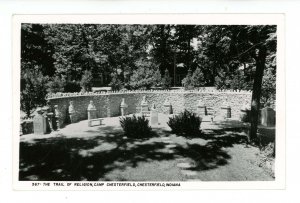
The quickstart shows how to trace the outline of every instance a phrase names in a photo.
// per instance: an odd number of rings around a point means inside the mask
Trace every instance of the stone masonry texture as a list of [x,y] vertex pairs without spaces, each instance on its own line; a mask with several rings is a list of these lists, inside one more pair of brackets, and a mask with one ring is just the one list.
[[212,108],[216,113],[216,115],[220,115],[225,112],[220,108],[230,106],[231,108],[231,117],[238,119],[240,116],[242,107],[246,105],[250,107],[251,99],[251,92],[224,92],[220,91],[212,92],[196,92],[180,91],[176,92],[168,91],[129,91],[127,92],[97,93],[98,94],[91,93],[83,95],[66,94],[62,95],[56,95],[48,98],[51,106],[58,105],[58,109],[61,113],[59,123],[62,125],[67,122],[68,116],[68,108],[70,101],[72,101],[76,112],[75,115],[75,121],[78,121],[87,119],[87,109],[90,101],[92,100],[97,110],[97,118],[121,116],[120,105],[123,97],[128,107],[126,110],[129,114],[136,113],[136,109],[140,106],[143,96],[146,96],[146,101],[148,102],[149,110],[154,103],[158,112],[164,112],[165,110],[163,105],[166,99],[171,103],[173,113],[178,114],[186,109],[193,112],[197,112],[197,105],[200,99],[204,103],[206,107]]

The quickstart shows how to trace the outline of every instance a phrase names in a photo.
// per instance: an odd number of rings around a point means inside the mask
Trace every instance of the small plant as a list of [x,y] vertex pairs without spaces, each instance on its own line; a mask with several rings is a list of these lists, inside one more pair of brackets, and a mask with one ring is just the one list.
[[131,117],[121,117],[120,120],[121,127],[122,127],[124,131],[126,136],[132,138],[145,138],[150,136],[151,134],[151,127],[149,126],[149,122],[144,116],[140,117],[134,115]]
[[174,134],[181,135],[190,136],[197,135],[201,132],[200,129],[201,122],[201,118],[199,117],[194,113],[192,113],[187,110],[185,110],[185,111],[174,117],[169,119],[168,124]]

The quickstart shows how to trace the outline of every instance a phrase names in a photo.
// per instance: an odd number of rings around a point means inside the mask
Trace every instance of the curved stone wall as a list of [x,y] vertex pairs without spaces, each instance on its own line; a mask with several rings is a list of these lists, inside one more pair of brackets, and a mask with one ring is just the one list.
[[136,109],[141,103],[143,96],[145,96],[150,108],[154,103],[159,112],[163,112],[164,108],[163,103],[167,100],[171,103],[173,112],[176,114],[181,112],[185,109],[196,112],[199,99],[207,107],[212,108],[218,116],[222,112],[221,107],[226,106],[231,106],[231,114],[232,118],[239,118],[242,107],[246,106],[250,107],[251,97],[251,92],[247,91],[169,91],[124,91],[120,92],[98,93],[58,93],[47,96],[51,106],[58,105],[58,109],[61,113],[60,124],[67,122],[68,116],[68,110],[69,102],[72,101],[76,112],[75,115],[77,121],[87,119],[87,108],[91,99],[93,101],[97,110],[97,117],[108,117],[121,116],[120,105],[123,97],[128,106],[127,111],[129,114],[136,113]]

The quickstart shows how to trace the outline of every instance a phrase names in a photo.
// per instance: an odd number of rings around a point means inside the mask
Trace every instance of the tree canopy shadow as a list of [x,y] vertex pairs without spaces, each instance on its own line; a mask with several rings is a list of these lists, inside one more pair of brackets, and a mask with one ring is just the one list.
[[[243,132],[247,135],[248,135],[250,126],[250,123],[245,123],[240,121],[234,120],[226,120],[228,121],[223,121],[217,122],[214,124],[223,130],[228,130],[233,129],[231,130]],[[261,147],[263,146],[267,146],[270,143],[275,143],[275,127],[268,127],[261,125],[259,125],[258,128],[258,132],[257,132]]]
[[151,138],[135,139],[124,137],[122,131],[113,127],[107,126],[101,128],[101,134],[87,137],[68,137],[62,136],[43,139],[37,139],[32,142],[20,142],[20,151],[19,180],[58,181],[95,181],[105,178],[105,175],[111,171],[117,169],[124,170],[128,167],[136,167],[141,163],[154,161],[173,160],[179,157],[191,159],[195,164],[191,170],[209,170],[227,164],[230,157],[224,148],[231,147],[235,144],[244,143],[244,137],[237,133],[227,133],[226,130],[216,130],[202,137],[208,141],[206,145],[193,144],[183,145],[177,144],[172,153],[168,151],[167,143],[163,141],[162,137],[172,135],[167,131],[159,129],[155,130]]
[[[32,180],[32,178],[36,178],[37,180],[52,181],[62,180],[75,181],[86,180],[90,181],[93,180],[95,181],[104,176],[108,172],[117,168],[123,169],[129,166],[132,167],[136,167],[139,162],[147,162],[153,160],[165,160],[172,159],[173,155],[158,151],[166,146],[162,143],[158,143],[156,142],[144,144],[140,142],[128,139],[124,140],[119,138],[107,137],[96,137],[88,139],[80,138],[73,138],[58,137],[45,140],[40,140],[33,143],[23,142],[20,143],[20,163],[19,180]],[[102,144],[104,147],[100,148]]]
[[177,152],[183,157],[187,157],[193,160],[194,164],[189,170],[207,170],[216,168],[223,165],[227,164],[228,162],[227,160],[231,158],[231,156],[225,151],[221,149],[218,145],[213,145],[215,144],[208,143],[207,145],[203,146],[196,144],[187,145],[189,146],[186,148],[179,148],[181,147],[176,148]]
[[244,129],[242,128],[226,128],[222,129],[212,130],[209,132],[207,132],[202,135],[202,138],[208,140],[212,140],[209,142],[220,147],[233,147],[234,144],[248,144],[248,136],[244,133]]

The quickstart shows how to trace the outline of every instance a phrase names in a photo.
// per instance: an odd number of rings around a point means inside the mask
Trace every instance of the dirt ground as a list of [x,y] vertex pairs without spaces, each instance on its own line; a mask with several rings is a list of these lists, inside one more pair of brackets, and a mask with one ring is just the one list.
[[200,125],[204,136],[188,138],[172,134],[166,123],[167,117],[159,116],[160,124],[152,127],[155,135],[148,139],[138,140],[130,139],[124,136],[117,117],[104,119],[104,125],[100,126],[88,127],[87,121],[83,121],[69,125],[57,132],[45,135],[24,135],[20,137],[20,161],[19,180],[35,180],[52,181],[56,180],[79,181],[203,181],[273,181],[273,177],[261,167],[256,164],[258,159],[259,149],[246,144],[245,124],[234,120],[210,122],[204,122]]

